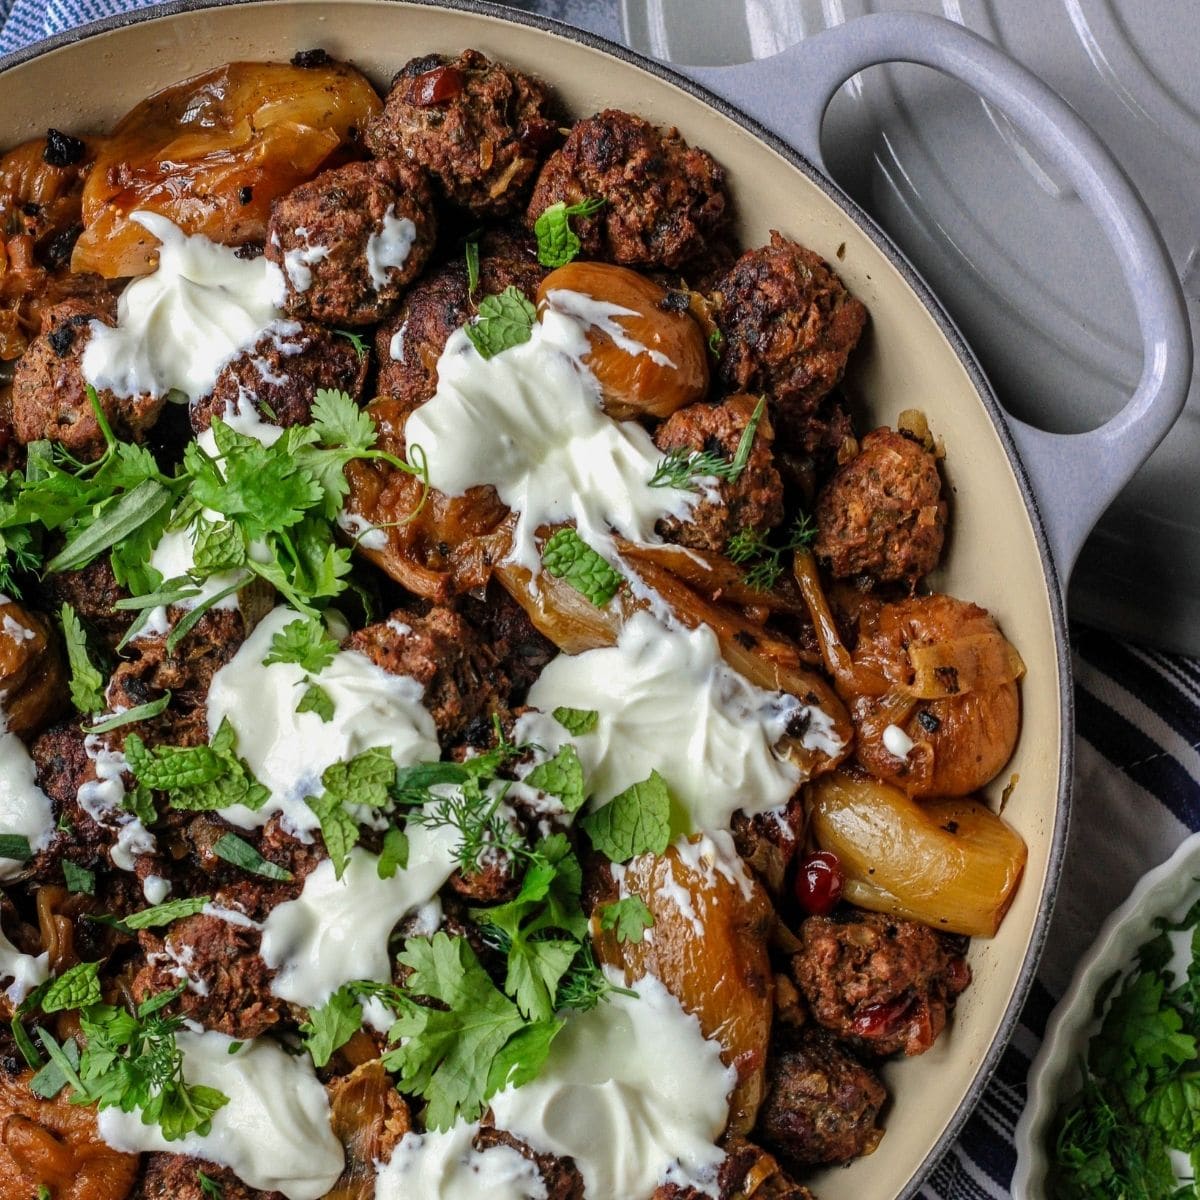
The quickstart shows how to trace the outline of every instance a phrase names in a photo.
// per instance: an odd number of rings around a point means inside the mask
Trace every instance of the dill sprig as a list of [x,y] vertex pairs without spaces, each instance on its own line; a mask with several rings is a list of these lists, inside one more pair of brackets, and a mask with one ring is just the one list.
[[722,455],[709,451],[690,451],[682,447],[677,447],[668,452],[659,463],[649,482],[650,487],[671,487],[680,490],[698,490],[699,481],[712,478],[735,483],[747,466],[755,437],[765,409],[765,397],[760,397],[750,418],[742,432],[736,451],[732,459],[725,459]]

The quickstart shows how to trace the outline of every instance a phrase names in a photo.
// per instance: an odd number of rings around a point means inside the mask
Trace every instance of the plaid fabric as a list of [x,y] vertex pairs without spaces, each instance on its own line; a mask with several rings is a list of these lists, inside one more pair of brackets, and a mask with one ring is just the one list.
[[[1005,1200],[1015,1165],[1013,1131],[1026,1097],[1026,1075],[1056,1001],[1065,989],[1076,961],[1093,939],[1104,917],[1125,897],[1141,874],[1167,857],[1188,832],[1200,827],[1200,662],[1148,651],[1081,627],[1073,633],[1077,712],[1077,772],[1073,829],[1058,904],[1041,969],[1015,1035],[988,1090],[958,1142],[934,1170],[921,1194],[924,1200]],[[120,11],[149,6],[155,0],[0,0],[0,52],[6,52],[47,36]],[[622,34],[615,0],[516,0],[513,6],[564,19],[618,41]]]

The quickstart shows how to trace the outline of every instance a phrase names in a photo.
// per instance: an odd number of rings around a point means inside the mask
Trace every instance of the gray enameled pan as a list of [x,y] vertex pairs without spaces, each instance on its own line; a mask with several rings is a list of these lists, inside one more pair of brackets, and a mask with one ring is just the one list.
[[[709,149],[727,167],[744,245],[760,244],[775,227],[828,257],[870,311],[871,324],[847,380],[875,423],[892,422],[903,408],[921,407],[946,446],[953,529],[945,563],[931,583],[991,608],[1025,659],[1022,736],[1010,770],[994,786],[994,801],[1011,773],[1020,776],[1004,814],[1030,846],[1025,879],[997,937],[972,944],[973,985],[960,1001],[952,1026],[928,1055],[887,1066],[889,1132],[874,1155],[813,1181],[823,1200],[880,1200],[911,1196],[960,1128],[999,1059],[1036,968],[1054,897],[1066,837],[1072,767],[1072,697],[1062,588],[1084,537],[1110,500],[1166,433],[1183,406],[1191,370],[1191,348],[1183,300],[1167,256],[1138,196],[1099,142],[1060,98],[1005,56],[963,28],[928,16],[878,14],[824,33],[766,62],[678,74],[579,31],[482,3],[429,4],[367,0],[253,0],[225,5],[199,0],[112,18],[0,60],[0,145],[10,145],[54,126],[68,130],[102,129],[152,90],[231,59],[282,58],[314,45],[356,62],[381,86],[412,55],[472,47],[545,77],[577,116],[613,105],[641,113]],[[843,81],[868,65],[895,60],[924,63],[964,80],[1004,112],[1053,159],[1094,212],[1117,253],[1135,302],[1146,357],[1141,381],[1125,408],[1101,428],[1076,436],[1050,435],[1005,417],[970,351],[928,289],[888,239],[822,173],[819,134],[824,106]]]

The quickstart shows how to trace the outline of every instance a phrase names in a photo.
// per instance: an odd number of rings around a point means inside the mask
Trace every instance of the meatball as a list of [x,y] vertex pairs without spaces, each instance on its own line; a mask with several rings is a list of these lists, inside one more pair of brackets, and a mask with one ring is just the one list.
[[365,142],[376,156],[407,160],[428,170],[451,202],[479,217],[493,218],[512,213],[523,203],[541,154],[556,134],[558,123],[550,117],[550,92],[540,80],[493,62],[476,50],[467,49],[456,58],[434,54],[409,61],[394,78],[383,110],[368,122]]
[[557,1157],[551,1154],[538,1154],[528,1145],[507,1132],[490,1126],[483,1126],[475,1136],[474,1143],[476,1149],[482,1151],[498,1146],[508,1147],[536,1166],[542,1178],[548,1200],[584,1200],[584,1181],[573,1159]]
[[[744,1138],[736,1135],[727,1135],[722,1144],[726,1156],[718,1168],[718,1200],[815,1200],[808,1189],[790,1179],[771,1155]],[[694,1187],[677,1183],[662,1183],[654,1192],[651,1200],[703,1200],[712,1194]]]
[[[523,703],[529,688],[544,668],[558,653],[557,647],[536,628],[523,608],[502,588],[492,582],[482,601],[465,595],[460,602],[460,610],[481,634],[485,643],[493,649],[511,683],[512,690],[510,704]],[[490,720],[485,729],[467,731],[467,737],[473,744],[491,739]],[[471,737],[478,731],[479,738]]]
[[805,807],[802,795],[798,792],[782,811],[771,810],[750,816],[740,810],[733,815],[731,830],[738,854],[756,873],[773,895],[778,896],[782,893],[787,872],[803,837],[806,823]]
[[532,303],[546,271],[536,262],[536,251],[529,239],[504,232],[486,234],[480,241],[479,284],[474,297],[468,295],[468,277],[463,254],[427,274],[409,290],[398,310],[377,330],[375,346],[379,369],[377,391],[412,409],[433,397],[437,383],[437,363],[451,334],[465,323],[472,312],[472,302],[515,285]]
[[275,1191],[265,1192],[245,1185],[230,1168],[183,1154],[154,1152],[144,1156],[142,1175],[129,1200],[207,1200],[212,1193],[204,1190],[200,1178],[201,1173],[218,1185],[223,1200],[286,1200],[283,1194]]
[[63,602],[70,604],[80,619],[99,635],[113,649],[120,642],[135,617],[135,613],[119,610],[114,607],[117,601],[129,598],[130,592],[116,581],[109,558],[105,555],[81,569],[65,572],[47,574],[42,582],[42,591],[49,607],[57,611]]
[[283,270],[287,288],[284,308],[293,316],[345,327],[375,324],[391,311],[407,286],[422,270],[434,245],[436,225],[431,195],[423,172],[399,161],[350,163],[321,173],[274,203],[264,253]]
[[690,146],[674,128],[661,129],[636,116],[617,110],[607,110],[575,124],[563,145],[546,162],[538,178],[526,214],[530,228],[549,206],[561,202],[572,205],[594,198],[606,202],[596,214],[571,219],[585,256],[626,265],[678,269],[704,255],[725,226],[728,206],[724,170],[707,152]]
[[65,676],[57,645],[45,619],[0,595],[0,696],[3,700],[3,727],[26,738],[53,719],[63,707]]
[[161,743],[184,746],[194,746],[208,743],[207,696],[214,673],[231,659],[245,636],[243,617],[238,610],[210,608],[170,653],[164,636],[147,636],[132,640],[126,652],[132,657],[118,664],[108,685],[107,698],[110,707],[132,708],[158,700],[167,689],[173,694],[170,704],[161,715],[121,728],[119,736],[135,730],[150,744]]
[[[736,479],[719,479],[715,486],[703,488],[687,518],[665,517],[659,524],[659,532],[666,538],[693,549],[723,551],[732,535],[744,530],[764,531],[778,524],[783,518],[783,484],[770,450],[774,434],[765,412],[756,432],[747,463]],[[655,445],[662,451],[710,452],[732,463],[743,435],[757,404],[755,397],[739,394],[717,404],[699,403],[687,406],[671,415],[654,433]]]
[[715,285],[712,309],[722,335],[719,374],[734,389],[770,395],[780,439],[790,446],[811,437],[805,426],[824,398],[842,377],[848,356],[858,342],[866,320],[866,308],[848,292],[833,270],[818,255],[772,230],[770,245],[745,252]]
[[[114,308],[96,300],[70,299],[45,311],[42,331],[18,361],[13,378],[12,406],[15,435],[23,445],[43,438],[59,443],[77,458],[90,461],[102,454],[106,441],[89,400],[82,370],[83,353],[92,335],[91,322],[114,325]],[[166,399],[145,394],[122,398],[108,390],[98,391],[98,402],[116,436],[137,441],[158,419]]]
[[190,408],[191,429],[197,434],[209,428],[214,417],[237,412],[250,403],[261,419],[283,427],[310,423],[316,391],[324,388],[348,393],[357,403],[363,399],[369,365],[368,353],[359,351],[349,339],[319,325],[305,322],[293,332],[266,335],[251,349],[222,368],[209,395],[198,400]]
[[384,670],[416,679],[424,688],[423,702],[432,714],[442,745],[452,745],[477,718],[500,711],[507,703],[511,686],[492,648],[456,613],[444,607],[433,607],[426,616],[416,617],[399,611],[388,620],[353,633],[345,647],[363,654]]
[[256,930],[229,923],[218,917],[199,914],[175,922],[163,939],[146,930],[138,936],[147,961],[132,981],[133,998],[139,1003],[151,996],[177,987],[185,979],[189,982],[172,1007],[191,1020],[240,1040],[259,1036],[277,1024],[281,1016],[280,1003],[270,992],[272,974],[258,953],[262,935]]
[[873,1152],[884,1133],[877,1125],[877,1116],[888,1095],[878,1077],[837,1045],[827,1034],[818,1030],[808,1030],[801,1035],[795,1046],[777,1052],[767,1065],[767,1092],[758,1114],[757,1137],[790,1168],[839,1163]]
[[881,582],[902,582],[911,588],[937,565],[943,544],[947,507],[941,496],[941,484],[935,457],[915,440],[885,427],[864,436],[859,454],[837,471],[818,497],[815,513],[818,532],[814,550],[836,578],[865,574]]
[[833,1033],[881,1056],[901,1051],[914,1056],[928,1050],[942,1030],[956,998],[970,983],[970,971],[965,961],[962,941],[911,921],[855,910],[842,915],[806,918],[798,931],[802,949],[790,959],[790,973],[809,1003],[815,1021]]

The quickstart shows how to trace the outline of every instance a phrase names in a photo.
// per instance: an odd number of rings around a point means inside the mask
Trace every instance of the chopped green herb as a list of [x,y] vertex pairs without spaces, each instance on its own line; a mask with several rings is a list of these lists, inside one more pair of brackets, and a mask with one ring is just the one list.
[[555,708],[552,713],[553,718],[565,729],[574,736],[579,736],[592,732],[597,726],[599,715],[598,710],[585,710],[561,706]]
[[545,543],[542,550],[542,563],[547,572],[556,578],[563,579],[598,607],[606,605],[618,591],[624,581],[622,576],[596,551],[585,543],[574,528],[564,526],[556,531]]
[[326,847],[334,866],[336,878],[341,878],[350,855],[359,838],[358,823],[346,806],[353,805],[381,808],[389,805],[397,774],[396,766],[387,747],[369,748],[346,763],[333,763],[322,775],[324,791],[320,797],[306,797],[306,802],[318,820]]
[[575,746],[567,744],[558,751],[554,758],[536,765],[523,780],[526,784],[560,800],[565,811],[573,814],[583,805],[585,798],[583,770]]
[[118,918],[106,915],[87,918],[105,924],[122,932],[131,933],[144,929],[164,926],[180,919],[199,914],[211,901],[209,895],[191,898],[179,898],[142,910],[124,918]]
[[406,831],[398,827],[392,827],[387,830],[384,837],[377,869],[380,878],[387,879],[394,877],[396,869],[407,869],[409,854],[409,841]]
[[203,1195],[211,1200],[224,1200],[224,1188],[219,1182],[208,1175],[202,1169],[197,1169],[196,1176]]
[[817,534],[816,526],[806,514],[798,516],[779,543],[773,545],[769,534],[750,528],[740,530],[731,537],[726,547],[726,555],[733,563],[746,567],[744,582],[755,590],[770,591],[775,587],[787,568],[787,557],[799,549],[811,545]]
[[294,878],[291,872],[264,858],[255,847],[237,835],[226,831],[212,846],[213,853],[232,865],[262,877],[278,881],[289,881]]
[[134,707],[113,715],[85,728],[85,732],[89,734],[105,733],[127,725],[150,719],[163,713],[171,703],[172,695],[169,689],[158,699]]
[[650,487],[669,487],[681,490],[699,490],[699,481],[710,478],[736,483],[747,466],[755,437],[765,409],[765,397],[761,397],[742,432],[734,457],[730,461],[717,453],[709,451],[690,451],[682,447],[671,450],[659,463],[649,482]]
[[478,241],[468,240],[465,244],[465,256],[468,284],[468,300],[473,302],[475,294],[478,289],[480,280],[480,254]]
[[339,649],[338,643],[329,636],[323,621],[314,617],[300,617],[290,622],[274,635],[268,654],[263,660],[263,666],[269,666],[276,663],[290,663],[299,665],[307,672],[318,674],[332,663]]
[[333,719],[335,712],[335,703],[324,688],[314,683],[310,683],[307,687],[296,708],[297,713],[313,712],[319,716],[323,722],[327,723]]
[[78,865],[68,859],[64,859],[62,863],[64,879],[69,892],[78,894],[95,895],[95,876],[94,872]]
[[338,329],[333,329],[334,334],[348,341],[353,347],[360,362],[366,358],[368,350],[365,340],[361,334],[353,331]]
[[581,250],[581,240],[571,227],[570,218],[576,216],[587,218],[596,214],[605,204],[604,198],[590,198],[580,203],[569,205],[561,201],[547,207],[535,221],[534,231],[537,239],[537,251],[539,263],[545,267],[556,268],[564,266],[575,259]]
[[0,834],[0,859],[8,859],[20,862],[26,862],[32,859],[34,855],[28,838],[24,835],[12,834]]
[[95,962],[77,964],[50,982],[40,1000],[40,1006],[46,1014],[79,1008],[100,1002],[101,996],[98,972],[100,964]]
[[60,619],[70,674],[69,688],[72,702],[80,713],[89,714],[100,712],[105,706],[103,690],[104,680],[102,675],[93,665],[89,657],[87,639],[73,607],[64,601],[60,610]]
[[300,1026],[300,1033],[315,1065],[319,1068],[326,1066],[335,1052],[348,1042],[361,1027],[363,1014],[355,984],[351,983],[338,988],[324,1005],[309,1010],[308,1021]]
[[[51,1060],[39,1068],[29,1082],[30,1091],[40,1099],[50,1100],[57,1096],[68,1083],[68,1077],[55,1060]],[[75,1038],[69,1038],[60,1048],[63,1056],[71,1073],[77,1077],[81,1054]]]
[[630,895],[605,906],[601,911],[601,929],[614,931],[618,942],[623,943],[627,942],[640,943],[643,939],[645,930],[651,928],[655,923],[653,915],[640,896]]
[[510,285],[501,293],[484,298],[480,303],[476,317],[464,326],[466,334],[481,357],[488,359],[512,347],[530,340],[536,317],[536,309],[518,288]]
[[648,779],[634,784],[582,819],[580,823],[597,850],[615,863],[623,863],[636,856],[645,853],[663,854],[670,841],[670,798],[665,782],[656,771],[652,771]]
[[709,352],[714,358],[719,358],[721,353],[724,337],[720,329],[715,326],[710,332],[707,339],[707,344]]

